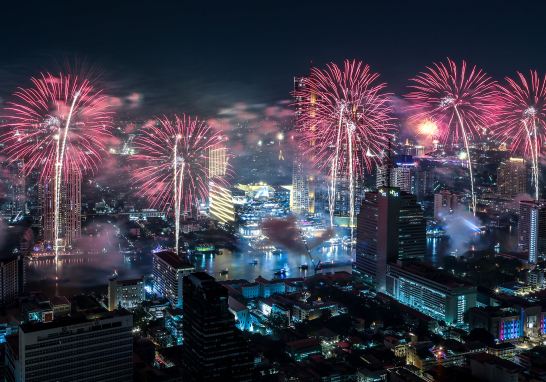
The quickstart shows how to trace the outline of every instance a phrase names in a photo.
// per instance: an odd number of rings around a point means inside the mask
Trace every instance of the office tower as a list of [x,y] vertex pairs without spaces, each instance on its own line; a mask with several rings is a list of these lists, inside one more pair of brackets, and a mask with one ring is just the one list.
[[214,179],[214,177],[226,177],[227,161],[227,149],[223,147],[210,147],[208,155],[208,161],[209,179]]
[[22,217],[25,214],[26,210],[25,178],[23,174],[23,167],[24,163],[22,160],[13,162],[8,165],[9,177],[7,180],[7,190],[12,218],[18,215]]
[[[311,191],[309,178],[310,174],[311,166],[308,150],[308,144],[297,142],[294,148],[294,164],[292,170],[292,193],[290,197],[290,211],[297,214],[308,213],[312,207],[313,201],[310,196]],[[295,106],[294,115],[294,132],[299,133],[302,127],[301,117],[303,113],[307,112],[300,102],[304,101],[299,97],[295,97],[294,102]],[[294,76],[294,91],[298,92],[307,86],[306,81],[307,77],[298,78]]]
[[223,224],[235,220],[235,212],[232,193],[229,189],[211,180],[209,183],[209,205],[210,217]]
[[159,252],[153,254],[153,286],[154,292],[169,300],[172,306],[182,308],[182,278],[189,275],[195,269],[193,265],[188,262],[184,259],[171,252]]
[[184,306],[182,358],[185,362],[184,373],[184,382],[199,382],[203,381],[216,382],[247,382],[255,381],[253,359],[249,356],[248,345],[235,325],[235,318],[229,310],[227,289],[217,283],[213,277],[204,272],[196,272],[183,279]]
[[521,158],[511,158],[507,161],[501,162],[497,170],[497,193],[500,198],[507,199],[511,199],[517,195],[527,193],[527,169],[525,160]]
[[427,196],[433,193],[434,191],[436,179],[436,174],[431,170],[424,170],[417,168],[412,177],[412,187],[410,192],[420,198]]
[[477,286],[473,284],[443,272],[417,259],[407,259],[389,263],[387,267],[386,286],[386,292],[400,302],[438,320],[442,320],[449,324],[454,323],[463,323],[465,314],[470,309],[476,307],[477,297]]
[[539,201],[520,201],[519,208],[518,241],[519,252],[528,254],[529,263],[536,264],[539,256],[546,254],[546,207],[542,199]]
[[117,280],[117,278],[110,278],[108,284],[109,310],[112,311],[119,308],[131,309],[136,307],[145,300],[145,277],[142,275],[140,279],[122,280]]
[[450,217],[451,215],[456,209],[458,205],[457,196],[456,194],[452,194],[450,190],[441,190],[440,193],[434,195],[434,214],[435,220],[442,220]]
[[357,221],[356,270],[363,277],[366,282],[381,291],[385,290],[386,267],[389,262],[395,262],[400,259],[413,258],[424,259],[426,251],[426,222],[423,216],[423,212],[415,196],[402,191],[396,187],[381,187],[375,192],[367,192],[361,206]]
[[9,307],[16,303],[18,298],[23,292],[25,290],[26,280],[24,257],[21,255],[8,255],[0,258],[0,309],[4,311],[6,307]]
[[[71,248],[75,242],[81,238],[81,189],[82,177],[81,173],[77,168],[73,167],[68,172],[68,178],[63,178],[61,182],[60,189],[59,223],[58,226],[59,247],[64,249]],[[39,184],[40,206],[42,220],[41,233],[47,245],[54,249],[55,231],[55,205],[54,188],[55,182],[53,177],[50,177]]]
[[67,382],[71,381],[88,382],[98,381],[125,382],[133,382],[133,340],[132,336],[133,324],[133,315],[124,309],[112,312],[106,311],[85,315],[61,318],[52,322],[27,324],[21,325],[18,333],[6,337],[6,374],[8,382]]

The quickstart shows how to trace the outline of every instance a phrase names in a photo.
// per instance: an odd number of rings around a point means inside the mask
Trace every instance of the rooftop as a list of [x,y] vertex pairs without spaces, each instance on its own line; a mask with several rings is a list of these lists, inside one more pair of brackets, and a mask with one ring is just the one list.
[[229,296],[228,300],[229,308],[236,312],[244,311],[249,309],[244,305],[238,301],[234,298],[230,296]]
[[159,252],[154,254],[154,256],[160,259],[166,263],[171,267],[175,269],[194,269],[194,266],[190,263],[181,258],[172,252],[168,252],[164,251],[165,252]]
[[479,353],[470,355],[471,360],[479,362],[483,364],[486,363],[492,365],[496,365],[510,371],[516,371],[522,369],[520,366],[510,361],[496,356],[488,353]]
[[476,285],[451,275],[438,269],[433,266],[415,259],[410,260],[400,260],[395,263],[390,263],[389,265],[409,272],[450,288],[465,287],[471,287]]
[[70,303],[68,299],[64,296],[55,296],[49,299],[50,303],[53,306],[65,305],[69,305]]
[[321,342],[319,339],[313,338],[307,338],[309,339],[305,339],[291,342],[285,344],[295,350],[302,349],[307,347],[316,346],[321,346]]

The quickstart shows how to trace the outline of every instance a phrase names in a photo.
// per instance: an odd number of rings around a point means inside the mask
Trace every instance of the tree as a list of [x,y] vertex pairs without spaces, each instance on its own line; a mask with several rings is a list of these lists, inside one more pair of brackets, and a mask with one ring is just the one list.
[[283,329],[287,328],[289,323],[286,315],[282,313],[278,312],[271,312],[264,322],[264,326],[268,329],[272,331],[275,336],[278,336]]
[[495,344],[495,340],[494,335],[490,333],[490,332],[483,328],[474,328],[470,333],[468,337],[469,342],[470,341],[478,341],[482,342],[487,345]]

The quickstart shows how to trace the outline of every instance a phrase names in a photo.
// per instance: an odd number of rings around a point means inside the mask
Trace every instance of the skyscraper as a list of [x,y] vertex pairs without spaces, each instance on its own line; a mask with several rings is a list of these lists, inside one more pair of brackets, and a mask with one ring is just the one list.
[[211,276],[204,272],[196,272],[183,279],[184,306],[182,358],[185,362],[184,377],[184,382],[199,382],[203,381],[216,382],[255,382],[253,361],[248,352],[248,345],[235,325],[235,318],[229,310],[228,299],[228,291],[223,287]]
[[395,187],[381,187],[375,192],[367,192],[361,206],[357,221],[356,270],[368,284],[372,285],[379,291],[385,290],[387,264],[401,259],[414,258],[424,259],[426,251],[426,224],[421,207],[417,202],[416,196],[406,193]]
[[546,206],[543,199],[539,201],[520,201],[519,208],[518,242],[519,252],[526,253],[529,255],[529,263],[533,264],[537,263],[538,256],[546,254]]
[[25,177],[23,174],[23,168],[24,162],[22,161],[16,161],[11,163],[7,166],[9,171],[9,177],[7,181],[7,186],[8,198],[10,205],[11,215],[15,216],[19,214],[21,216],[25,214],[26,207],[25,206],[26,202],[25,187]]
[[[313,196],[314,192],[310,175],[311,168],[309,148],[308,144],[297,142],[294,148],[292,181],[291,204],[291,210],[294,214],[314,212],[314,200]],[[298,97],[295,98],[294,123],[294,131],[298,134],[301,130],[301,117],[306,111],[300,102],[303,101]],[[305,79],[310,77],[301,77],[303,78],[294,77],[294,91],[300,91],[307,85]]]
[[[58,244],[60,248],[71,248],[76,241],[81,238],[81,195],[82,173],[76,168],[71,168],[68,172],[68,178],[63,178],[60,187],[60,197],[58,235],[60,241]],[[54,248],[55,232],[55,209],[54,186],[55,182],[53,177],[50,177],[39,184],[40,206],[42,222],[40,235],[44,238],[46,244]]]
[[507,161],[501,162],[497,170],[497,193],[500,198],[507,199],[511,199],[517,195],[527,193],[527,169],[525,160],[521,158],[511,158]]
[[434,214],[435,220],[442,220],[447,218],[451,216],[458,206],[457,195],[452,193],[448,190],[441,190],[440,193],[434,194]]
[[2,310],[16,303],[18,298],[24,291],[26,283],[26,278],[24,258],[21,254],[17,255],[9,255],[0,258],[0,309]]
[[227,160],[226,149],[222,147],[218,148],[214,147],[209,149],[208,161],[209,177],[209,207],[210,217],[223,224],[229,221],[235,221],[235,213],[232,194],[230,190],[218,179],[226,176],[227,164]]
[[[418,197],[422,197],[428,195],[433,191],[435,178],[433,171],[423,169],[419,168],[411,155],[405,155],[396,157],[390,169],[387,169],[387,165],[377,166],[376,186],[378,187],[389,185],[390,180],[390,187],[399,187],[403,191],[410,193]],[[390,173],[390,179],[387,179],[387,173]]]

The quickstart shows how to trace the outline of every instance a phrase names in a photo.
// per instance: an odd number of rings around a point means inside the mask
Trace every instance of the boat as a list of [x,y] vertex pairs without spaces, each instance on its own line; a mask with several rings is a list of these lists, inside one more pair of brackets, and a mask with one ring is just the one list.
[[281,269],[277,271],[273,274],[275,274],[275,276],[279,276],[284,275],[286,271],[285,271],[284,267],[283,269]]
[[276,249],[272,251],[272,254],[275,255],[281,255],[282,253],[282,251],[277,249]]
[[70,282],[70,278],[64,277],[44,277],[40,279],[42,283],[52,284],[65,283]]
[[257,265],[258,264],[258,260],[254,260],[249,263],[249,264],[253,265]]
[[229,272],[227,267],[225,270],[222,270],[218,273],[221,275],[228,275]]
[[308,264],[301,264],[300,267],[301,270],[308,270],[309,267]]

